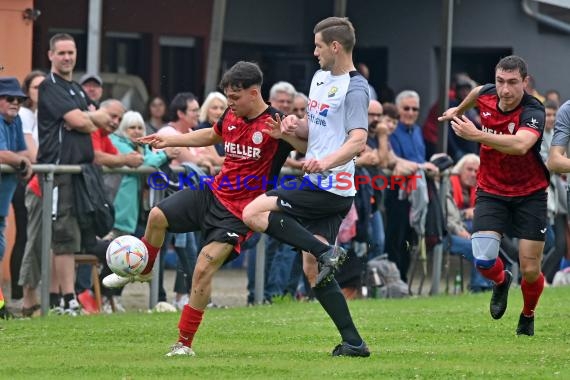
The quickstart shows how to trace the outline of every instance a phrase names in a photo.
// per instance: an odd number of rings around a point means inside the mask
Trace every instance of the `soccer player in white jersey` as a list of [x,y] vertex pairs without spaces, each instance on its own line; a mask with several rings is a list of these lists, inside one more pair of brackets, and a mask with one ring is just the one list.
[[304,271],[314,289],[315,296],[332,319],[340,333],[342,341],[332,352],[332,356],[370,356],[368,348],[355,327],[345,299],[334,277],[334,273],[346,257],[346,251],[334,245],[341,222],[351,207],[355,195],[354,178],[354,157],[365,148],[367,136],[367,112],[369,100],[368,82],[356,70],[351,56],[355,43],[355,29],[347,18],[330,17],[319,22],[314,28],[315,54],[321,68],[315,74],[312,80],[306,117],[302,119],[290,114],[281,121],[281,132],[309,139],[303,171],[307,174],[302,178],[292,180],[280,187],[258,197],[243,210],[243,220],[253,230],[266,233],[275,238],[302,250]]

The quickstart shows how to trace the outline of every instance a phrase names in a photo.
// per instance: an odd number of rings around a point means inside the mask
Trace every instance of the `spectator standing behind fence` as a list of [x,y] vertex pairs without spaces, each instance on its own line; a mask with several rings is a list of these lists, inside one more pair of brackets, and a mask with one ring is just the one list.
[[559,91],[555,90],[556,89],[552,89],[545,92],[545,101],[548,100],[549,100],[555,103],[556,104],[556,108],[560,107],[561,103],[561,97]]
[[[389,136],[389,141],[394,153],[398,157],[418,164],[417,168],[437,172],[437,168],[432,164],[425,161],[425,147],[420,126],[416,124],[419,115],[420,99],[418,93],[409,89],[398,94],[396,102],[400,119],[394,132]],[[386,249],[390,260],[396,263],[403,281],[407,283],[407,275],[410,263],[410,250],[411,246],[417,238],[409,222],[410,203],[407,199],[399,200],[399,187],[387,189],[385,202],[386,208],[386,220],[387,224],[386,231]]]
[[89,74],[89,73],[82,76],[79,81],[85,93],[94,104],[97,109],[100,106],[103,94],[103,82],[100,76],[96,74]]
[[[199,123],[196,129],[197,130],[205,128],[211,128],[227,108],[227,99],[221,92],[210,92],[206,98],[200,109],[199,118]],[[223,142],[215,145],[215,149],[220,157],[225,156],[224,146]]]
[[[16,231],[16,235],[14,245],[10,257],[10,269],[12,308],[24,307],[22,300],[25,295],[22,285],[19,284],[20,274],[27,238],[27,227],[28,215],[25,203],[26,182],[18,181],[16,189],[12,198],[12,205],[14,212]],[[37,110],[38,90],[39,84],[45,79],[45,73],[38,71],[33,71],[27,75],[22,83],[22,89],[27,98],[22,105],[18,113],[22,121],[22,127],[29,157],[31,162],[35,164],[38,143],[37,138]]]
[[[567,157],[568,153],[568,145],[570,142],[570,100],[564,103],[557,111],[554,129],[554,134],[552,139],[548,161],[548,166],[551,171],[562,174],[570,172],[570,158]],[[566,256],[561,259],[560,268],[561,270],[570,267],[570,253],[566,253]]]
[[[364,152],[360,154],[356,161],[356,166],[363,166],[366,171],[365,173],[358,173],[367,175],[371,178],[381,174],[380,163],[378,151],[379,147],[378,134],[386,135],[388,128],[383,119],[383,108],[380,102],[376,100],[370,100],[368,108],[368,135],[366,147]],[[384,253],[385,238],[384,231],[384,225],[380,211],[380,207],[382,196],[382,191],[373,188],[373,197],[368,201],[371,206],[364,209],[370,209],[370,216],[359,215],[359,220],[369,221],[368,226],[363,226],[357,221],[358,229],[365,229],[364,233],[358,230],[356,239],[362,241],[369,241],[370,243],[365,253],[368,260],[372,259]],[[356,248],[357,254],[360,258],[360,252]],[[366,239],[361,239],[364,237],[369,237]]]
[[[151,152],[149,145],[141,145],[136,142],[137,139],[146,135],[144,123],[143,119],[140,113],[133,111],[129,111],[125,113],[117,131],[109,137],[118,151],[122,156],[136,155],[142,157],[142,165],[149,166],[158,167],[178,156],[179,152],[179,148],[167,148],[161,151]],[[141,183],[140,176],[136,174],[127,174],[122,176],[121,183],[114,200],[115,212],[115,218],[114,229],[116,232],[113,237],[129,234],[134,234],[138,223],[141,206]]]
[[[554,248],[553,255],[546,256],[543,265],[543,273],[547,282],[552,283],[556,273],[560,268],[560,262],[567,256],[567,236],[570,232],[570,227],[568,223],[567,188],[568,184],[566,175],[562,175],[557,173],[551,173],[550,181],[550,185],[548,189],[548,206],[549,228],[545,245],[545,253],[548,253],[554,243]],[[553,138],[556,115],[558,108],[558,103],[552,100],[546,99],[544,103],[546,116],[545,128],[541,148],[541,156],[544,162],[547,163],[549,149]]]
[[[37,162],[41,164],[81,164],[92,163],[94,156],[90,134],[100,127],[109,127],[113,121],[105,111],[88,111],[89,100],[78,83],[72,81],[72,75],[76,60],[77,51],[74,38],[67,34],[56,34],[50,40],[48,56],[51,63],[51,70],[46,79],[39,87],[38,120],[39,130],[39,149]],[[54,218],[52,232],[52,249],[53,255],[50,291],[50,305],[55,313],[78,314],[79,306],[74,293],[74,280],[75,268],[74,253],[81,251],[82,246],[81,233],[75,212],[75,200],[72,184],[72,174],[59,174],[54,176]],[[63,306],[60,306],[60,294],[63,294]]]
[[167,107],[165,99],[162,96],[158,95],[157,96],[151,97],[148,102],[145,111],[145,123],[146,133],[149,134],[155,133],[167,123],[168,119],[167,111]]
[[[9,165],[16,169],[17,173],[0,173],[0,268],[4,254],[6,241],[5,236],[6,219],[12,196],[19,180],[27,181],[31,176],[32,172],[31,165],[26,146],[22,129],[22,122],[18,113],[21,105],[27,97],[22,91],[16,78],[12,77],[0,77],[0,163]],[[7,309],[2,291],[0,286],[0,318],[8,318]],[[0,283],[2,283],[2,274],[0,269]]]
[[[502,260],[498,259],[500,239],[509,227],[514,237],[519,238],[519,261],[522,274],[521,289],[523,297],[523,306],[516,331],[517,335],[534,335],[534,322],[535,310],[544,286],[544,277],[541,271],[541,263],[547,225],[547,189],[549,182],[549,173],[540,157],[540,144],[545,122],[544,106],[535,98],[524,91],[524,86],[529,80],[526,62],[518,56],[507,56],[499,61],[495,69],[495,83],[474,88],[458,107],[450,108],[440,117],[439,121],[450,121],[454,132],[464,139],[478,142],[482,145],[480,153],[481,163],[478,178],[473,224],[472,247],[478,270],[488,279],[495,283],[490,304],[491,318],[500,319],[506,311],[509,289],[513,278],[511,273],[504,269]],[[481,131],[463,114],[474,105],[478,107],[483,126]]]

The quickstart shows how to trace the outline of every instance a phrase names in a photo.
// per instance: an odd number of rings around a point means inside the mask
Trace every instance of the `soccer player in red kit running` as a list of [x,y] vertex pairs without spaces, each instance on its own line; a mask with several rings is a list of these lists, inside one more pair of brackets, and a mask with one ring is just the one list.
[[[179,323],[179,339],[166,356],[184,355],[189,356],[196,355],[191,347],[194,336],[198,329],[211,294],[211,283],[214,273],[227,261],[235,258],[239,250],[239,243],[244,240],[251,231],[242,221],[242,209],[265,190],[267,179],[276,177],[292,148],[306,151],[306,141],[291,136],[275,139],[271,128],[274,123],[272,116],[279,113],[264,102],[261,93],[262,73],[258,66],[249,62],[238,62],[224,74],[220,84],[228,99],[228,108],[212,128],[203,129],[180,135],[167,136],[154,134],[138,139],[143,143],[147,143],[156,148],[177,147],[194,147],[207,146],[224,142],[226,157],[220,172],[211,185],[198,189],[189,188],[178,192],[164,200],[151,210],[143,241],[149,252],[149,261],[142,274],[132,279],[111,274],[102,281],[108,287],[119,287],[133,281],[148,281],[156,258],[164,239],[166,231],[177,232],[201,231],[204,244],[196,262],[188,304],[184,306]],[[242,182],[249,177],[246,183]]]
[[[498,259],[499,246],[502,235],[510,225],[514,237],[519,238],[519,259],[522,275],[521,289],[524,303],[516,331],[517,335],[534,335],[534,317],[535,309],[544,286],[544,278],[541,272],[541,262],[547,224],[547,188],[549,184],[549,174],[540,156],[541,140],[545,123],[545,111],[543,105],[534,97],[524,92],[524,87],[528,79],[527,66],[524,60],[517,56],[508,56],[499,61],[495,70],[495,83],[474,88],[458,107],[450,108],[440,117],[439,121],[450,120],[454,131],[459,137],[481,143],[480,155],[481,163],[478,178],[472,239],[473,252],[478,270],[487,278],[495,282],[490,304],[490,314],[495,319],[500,319],[506,310],[509,288],[513,279],[511,273],[504,269],[502,261]],[[463,113],[476,104],[479,111],[482,126],[480,131]]]

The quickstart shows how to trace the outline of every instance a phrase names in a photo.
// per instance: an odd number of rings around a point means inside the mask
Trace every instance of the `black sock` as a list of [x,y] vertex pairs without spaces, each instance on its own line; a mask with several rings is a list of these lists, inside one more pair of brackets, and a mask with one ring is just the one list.
[[69,309],[70,307],[69,303],[70,303],[71,300],[75,299],[75,295],[72,293],[68,294],[64,294],[63,296],[64,302],[64,309]]
[[323,253],[329,250],[330,246],[315,238],[312,233],[305,228],[296,220],[292,217],[284,213],[273,211],[269,213],[268,222],[268,227],[265,232],[269,235],[282,242],[296,247],[310,253],[318,258]]
[[60,297],[59,293],[49,293],[50,307],[50,308],[59,307],[60,307]]
[[345,298],[336,280],[334,279],[325,284],[325,285],[313,288],[315,296],[323,308],[328,314],[334,323],[341,335],[343,341],[354,346],[360,346],[363,341],[358,332],[354,324]]

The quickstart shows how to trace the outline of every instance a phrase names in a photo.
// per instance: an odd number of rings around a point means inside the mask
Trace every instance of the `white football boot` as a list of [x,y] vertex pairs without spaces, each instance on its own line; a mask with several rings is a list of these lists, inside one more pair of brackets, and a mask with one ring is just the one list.
[[178,342],[172,346],[169,352],[165,355],[166,357],[179,356],[194,356],[196,355],[192,348],[185,346],[180,342]]
[[120,276],[114,273],[106,276],[102,281],[104,286],[108,288],[122,288],[127,284],[133,282],[149,282],[152,278],[152,271],[151,273],[127,277]]

